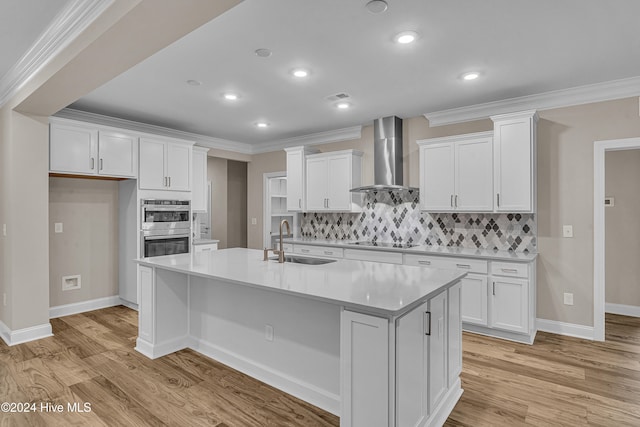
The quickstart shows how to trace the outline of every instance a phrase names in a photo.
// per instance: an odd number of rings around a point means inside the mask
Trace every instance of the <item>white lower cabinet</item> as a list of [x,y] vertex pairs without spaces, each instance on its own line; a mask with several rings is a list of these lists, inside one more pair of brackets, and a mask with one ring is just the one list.
[[494,277],[492,285],[491,318],[492,327],[520,333],[528,333],[529,329],[529,324],[528,320],[529,316],[528,309],[529,304],[528,291],[529,282],[525,279],[498,277]]
[[193,248],[194,253],[201,253],[214,251],[218,249],[218,243],[210,243],[208,244],[202,244],[194,245]]
[[461,280],[462,288],[462,322],[471,323],[484,326],[488,326],[488,293],[487,289],[488,279],[487,275],[469,274]]
[[[441,292],[409,312],[394,319],[388,319],[344,310],[341,319],[341,344],[343,408],[348,408],[341,416],[341,426],[377,426],[416,427],[440,425],[445,421],[462,392],[459,379],[462,351],[460,311],[460,283]],[[390,378],[395,382],[395,387],[385,387]],[[395,395],[389,395],[388,390],[395,390]]]

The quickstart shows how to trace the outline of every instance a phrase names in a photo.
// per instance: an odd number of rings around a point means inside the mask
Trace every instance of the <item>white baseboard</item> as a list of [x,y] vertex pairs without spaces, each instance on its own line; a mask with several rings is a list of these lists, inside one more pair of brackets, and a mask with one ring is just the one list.
[[619,304],[609,303],[605,303],[605,312],[608,313],[636,317],[640,317],[640,306],[636,306]]
[[594,326],[587,326],[543,319],[537,319],[537,330],[562,335],[585,339],[594,340]]
[[120,303],[124,306],[134,310],[137,311],[139,311],[139,305],[124,299],[120,299]]
[[299,380],[288,375],[241,356],[228,351],[220,347],[204,341],[192,338],[190,347],[194,350],[220,362],[243,373],[299,398],[335,415],[339,416],[340,410],[340,396],[308,383]]
[[105,297],[81,302],[57,306],[50,307],[49,312],[49,318],[55,318],[76,314],[95,310],[110,307],[121,305],[122,301],[119,296],[115,296]]
[[7,345],[11,346],[48,337],[53,336],[51,325],[50,323],[43,324],[27,328],[25,328],[13,331],[8,328],[1,320],[0,322],[0,336]]
[[137,337],[135,350],[151,359],[156,359],[163,356],[188,348],[190,340],[188,336],[184,336],[161,343],[155,345],[147,341]]
[[458,376],[454,385],[449,389],[432,415],[427,420],[426,426],[442,426],[446,421],[456,405],[463,393],[463,389],[461,387],[461,380]]

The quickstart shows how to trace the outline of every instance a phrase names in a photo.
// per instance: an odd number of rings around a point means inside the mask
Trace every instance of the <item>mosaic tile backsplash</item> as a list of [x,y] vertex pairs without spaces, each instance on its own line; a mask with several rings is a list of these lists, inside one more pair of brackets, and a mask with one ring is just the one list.
[[433,246],[453,246],[477,249],[490,249],[520,252],[535,252],[537,231],[533,214],[455,213],[428,213],[419,211],[418,192],[411,190],[399,192],[384,191],[367,193],[364,197],[363,211],[359,213],[305,213],[300,216],[301,236],[307,238],[349,240],[371,240],[383,242],[410,243]]

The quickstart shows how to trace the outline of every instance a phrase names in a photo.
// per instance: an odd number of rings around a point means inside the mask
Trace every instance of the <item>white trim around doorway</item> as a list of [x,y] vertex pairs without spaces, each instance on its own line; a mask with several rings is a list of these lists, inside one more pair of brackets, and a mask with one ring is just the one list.
[[594,273],[593,271],[594,281],[593,285],[594,291],[594,339],[598,341],[604,341],[605,333],[605,239],[605,207],[604,203],[605,193],[605,153],[608,151],[614,151],[634,149],[640,149],[640,138],[624,138],[626,139],[607,140],[594,142]]

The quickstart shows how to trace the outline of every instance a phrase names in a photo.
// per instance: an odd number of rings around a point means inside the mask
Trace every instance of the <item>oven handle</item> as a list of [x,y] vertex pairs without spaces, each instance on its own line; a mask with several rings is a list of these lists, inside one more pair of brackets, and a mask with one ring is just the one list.
[[189,211],[191,207],[182,205],[183,206],[166,206],[144,205],[143,208],[144,211]]
[[189,234],[173,234],[169,235],[163,235],[157,236],[159,235],[149,236],[144,236],[143,234],[143,241],[146,240],[156,240],[169,239],[180,238],[189,237]]

